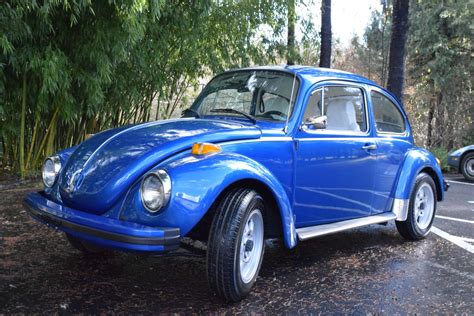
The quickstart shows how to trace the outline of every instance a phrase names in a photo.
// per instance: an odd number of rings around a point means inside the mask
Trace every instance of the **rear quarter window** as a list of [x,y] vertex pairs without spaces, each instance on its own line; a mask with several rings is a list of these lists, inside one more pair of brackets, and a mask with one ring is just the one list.
[[374,115],[376,128],[377,132],[386,133],[405,133],[406,129],[405,120],[402,114],[396,105],[388,98],[382,94],[375,91],[371,91],[372,106]]

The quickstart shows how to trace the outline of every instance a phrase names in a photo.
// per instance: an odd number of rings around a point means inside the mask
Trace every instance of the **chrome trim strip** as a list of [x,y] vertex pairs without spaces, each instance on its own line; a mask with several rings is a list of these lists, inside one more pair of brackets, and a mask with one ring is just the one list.
[[252,139],[234,140],[218,143],[216,143],[220,145],[223,147],[227,145],[232,145],[240,143],[265,142],[292,142],[294,138],[287,136],[271,136],[267,137],[263,136],[263,137],[256,139]]
[[278,137],[280,136],[271,136],[267,137],[263,136],[257,140],[261,142],[266,141],[292,141],[293,139],[292,137],[286,136]]
[[300,228],[296,229],[297,234],[300,240],[303,241],[312,238],[342,231],[372,224],[382,223],[396,218],[396,215],[390,212],[371,216],[327,224],[308,227]]
[[406,220],[408,215],[409,201],[408,199],[394,199],[392,208],[392,212],[397,216],[396,219],[398,221],[404,221]]

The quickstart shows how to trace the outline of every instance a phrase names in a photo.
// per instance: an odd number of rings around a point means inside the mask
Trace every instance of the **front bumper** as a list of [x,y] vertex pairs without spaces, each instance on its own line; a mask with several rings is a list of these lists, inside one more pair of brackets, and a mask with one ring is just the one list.
[[180,236],[180,232],[179,228],[168,228],[152,227],[91,214],[72,209],[52,201],[47,198],[40,193],[29,193],[23,202],[31,216],[37,220],[55,228],[80,238],[104,247],[125,250],[148,252],[157,252],[173,250],[179,248]]

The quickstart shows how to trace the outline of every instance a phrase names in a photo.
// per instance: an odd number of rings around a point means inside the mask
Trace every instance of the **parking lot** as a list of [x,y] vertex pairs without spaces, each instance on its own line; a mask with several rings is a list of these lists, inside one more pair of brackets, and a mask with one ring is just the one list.
[[375,312],[390,313],[400,312],[417,313],[437,312],[442,313],[474,313],[474,271],[474,184],[465,182],[460,176],[448,176],[451,186],[444,202],[439,204],[433,230],[426,240],[408,243],[399,236],[393,223],[386,226],[375,225],[300,243],[294,250],[287,250],[277,245],[267,247],[263,265],[255,289],[247,299],[239,303],[230,305],[224,304],[208,290],[205,272],[205,257],[154,257],[120,253],[104,258],[87,258],[71,248],[61,234],[35,222],[28,217],[21,203],[25,194],[39,186],[37,182],[28,181],[21,183],[14,179],[0,180],[0,238],[0,313],[66,313],[83,312],[88,313],[111,312],[138,313],[171,312],[265,312],[269,313],[324,312],[359,313]]

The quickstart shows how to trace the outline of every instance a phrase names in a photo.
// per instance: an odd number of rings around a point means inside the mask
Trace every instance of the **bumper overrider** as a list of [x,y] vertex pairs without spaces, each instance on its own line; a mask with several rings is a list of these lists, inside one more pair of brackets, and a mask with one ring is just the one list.
[[166,228],[145,226],[140,224],[122,221],[115,219],[91,214],[72,209],[50,200],[40,192],[28,194],[23,203],[32,217],[37,220],[48,225],[77,237],[102,246],[112,248],[135,251],[156,252],[173,250],[179,248],[180,236],[180,232],[179,228]]
[[450,184],[445,180],[443,180],[443,187],[444,191],[448,191],[448,190],[450,186]]

